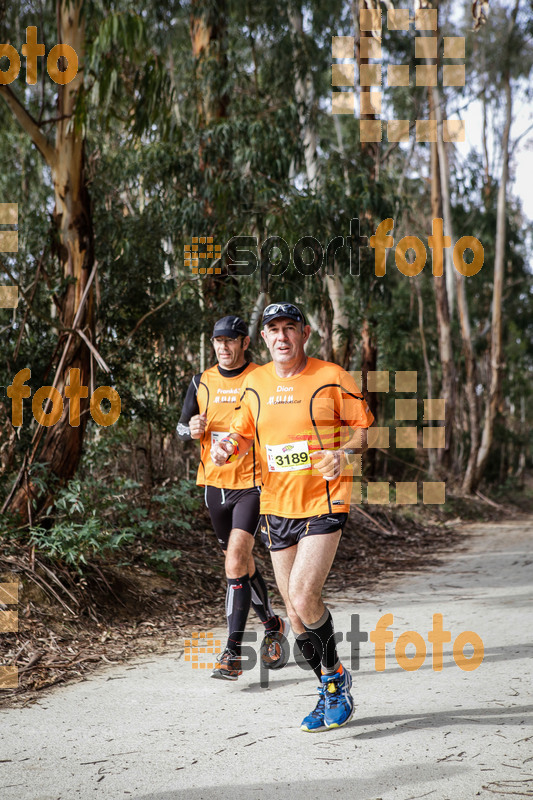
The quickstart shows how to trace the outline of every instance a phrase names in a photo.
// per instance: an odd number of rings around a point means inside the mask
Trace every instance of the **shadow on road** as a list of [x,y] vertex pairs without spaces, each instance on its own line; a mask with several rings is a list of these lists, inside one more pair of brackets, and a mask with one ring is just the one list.
[[[388,768],[378,773],[374,772],[364,779],[359,778],[339,777],[335,779],[312,780],[309,776],[302,780],[286,781],[240,785],[212,786],[189,788],[185,790],[174,790],[133,797],[132,800],[180,800],[185,797],[189,800],[212,800],[229,797],[233,800],[259,800],[264,797],[279,800],[299,800],[303,797],[315,798],[332,796],[347,800],[365,800],[376,797],[376,791],[385,792],[402,785],[409,784],[410,788],[418,781],[414,780],[415,771],[420,770],[420,782],[424,782],[428,779],[423,770],[426,765],[412,763]],[[431,781],[444,780],[452,775],[469,772],[471,768],[462,765],[449,763],[435,766],[432,771]],[[309,772],[312,773],[312,758],[309,762]],[[339,759],[331,758],[326,760],[332,763]],[[425,792],[421,786],[420,791]]]
[[[479,708],[463,709],[412,715],[407,714],[360,718],[350,723],[348,727],[372,727],[372,729],[359,734],[354,735],[353,739],[369,739],[382,738],[422,727],[425,730],[463,725],[467,722],[494,726],[503,727],[508,724],[517,725],[517,716],[524,717],[523,723],[529,726],[533,725],[533,705],[523,705],[510,708],[495,709]],[[391,727],[376,729],[379,725],[390,725]]]

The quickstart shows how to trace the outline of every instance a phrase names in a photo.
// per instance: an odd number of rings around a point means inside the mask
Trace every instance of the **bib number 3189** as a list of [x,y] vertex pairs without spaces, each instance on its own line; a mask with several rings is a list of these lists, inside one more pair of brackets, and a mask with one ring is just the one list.
[[310,468],[311,464],[308,447],[308,441],[303,441],[291,442],[274,446],[266,445],[268,470],[272,472],[281,472],[296,471]]

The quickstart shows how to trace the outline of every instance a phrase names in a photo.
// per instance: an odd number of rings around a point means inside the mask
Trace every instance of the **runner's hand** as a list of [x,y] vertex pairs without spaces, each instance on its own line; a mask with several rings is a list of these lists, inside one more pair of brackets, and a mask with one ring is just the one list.
[[227,461],[228,457],[234,453],[234,446],[229,442],[218,442],[211,447],[211,458],[214,464],[218,466],[224,465]]
[[314,452],[314,457],[321,457],[319,461],[313,465],[322,475],[325,480],[333,480],[340,476],[341,468],[341,455],[340,451],[322,450]]
[[202,414],[196,415],[191,418],[189,422],[189,427],[192,439],[199,439],[205,431],[207,423],[207,413],[203,412]]

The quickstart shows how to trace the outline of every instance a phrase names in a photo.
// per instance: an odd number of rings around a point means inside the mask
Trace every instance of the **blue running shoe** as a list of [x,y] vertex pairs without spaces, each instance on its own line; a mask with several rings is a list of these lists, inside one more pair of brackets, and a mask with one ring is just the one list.
[[325,700],[324,696],[325,692],[325,687],[322,685],[317,688],[319,696],[315,709],[305,717],[301,724],[301,730],[308,732],[315,732],[328,729],[324,722]]
[[322,675],[321,679],[324,689],[325,704],[324,721],[326,728],[334,728],[343,726],[350,720],[354,712],[354,702],[350,691],[352,684],[351,674],[346,669],[342,668],[342,670],[333,674]]

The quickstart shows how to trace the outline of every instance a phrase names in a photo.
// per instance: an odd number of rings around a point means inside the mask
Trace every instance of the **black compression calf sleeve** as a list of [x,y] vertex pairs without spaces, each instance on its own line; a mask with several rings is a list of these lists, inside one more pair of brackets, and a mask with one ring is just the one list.
[[321,659],[307,633],[303,633],[298,635],[297,635],[295,640],[303,656],[311,667],[320,682],[321,676]]
[[236,579],[227,579],[226,608],[226,613],[228,625],[228,638],[227,647],[238,655],[241,655],[241,645],[251,601],[251,588],[249,575],[248,574]]
[[266,623],[274,617],[275,615],[269,600],[267,586],[260,572],[257,568],[254,574],[250,579],[251,591],[251,603],[261,622]]
[[321,656],[321,662],[324,673],[334,674],[340,667],[340,661],[338,657],[334,635],[333,620],[327,607],[322,617],[316,622],[309,625],[304,625],[306,632],[314,647]]

